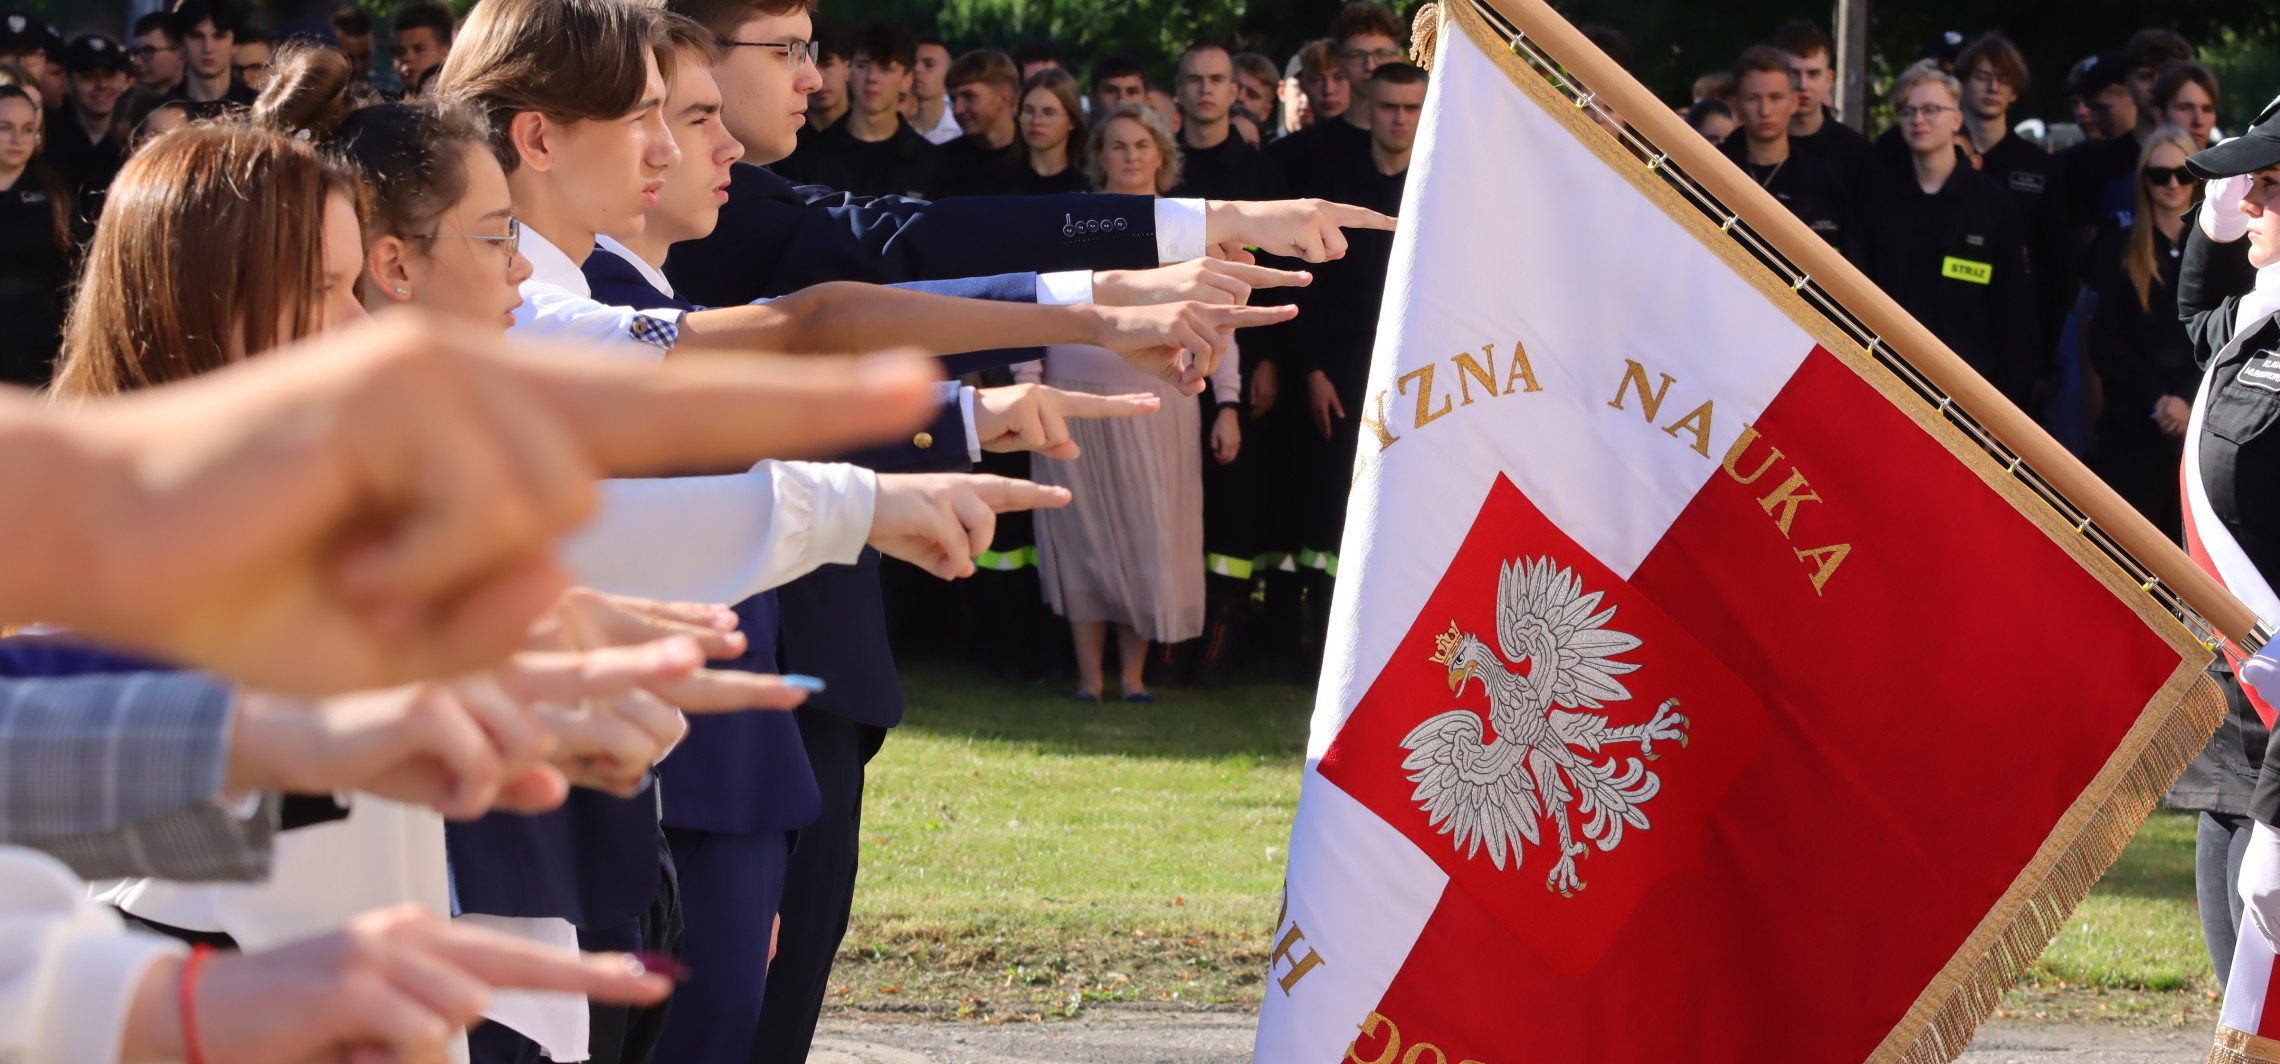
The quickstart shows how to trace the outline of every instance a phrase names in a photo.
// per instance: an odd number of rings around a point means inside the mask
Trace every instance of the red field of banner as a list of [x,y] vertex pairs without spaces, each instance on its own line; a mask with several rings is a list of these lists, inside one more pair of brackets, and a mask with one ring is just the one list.
[[[2024,868],[2173,671],[2176,654],[2111,591],[1847,366],[1817,349],[1634,574],[1625,594],[1650,603],[1763,701],[1763,744],[1708,810],[1696,869],[1669,863],[1622,911],[1603,956],[1580,973],[1561,972],[1561,954],[1508,927],[1516,894],[1535,920],[1594,920],[1592,891],[1621,884],[1624,861],[1647,859],[1657,836],[1684,834],[1676,816],[1583,863],[1592,885],[1574,900],[1545,894],[1541,851],[1515,875],[1456,874],[1354,1051],[1355,1060],[1397,1062],[1422,1042],[1454,1062],[1743,1060],[1850,1064],[1868,1056]],[[1350,761],[1400,733],[1366,700],[1341,732],[1331,758]],[[1688,764],[1692,748],[1663,755],[1664,786],[1647,811],[1679,813],[1683,788],[1720,789]],[[1357,793],[1433,853],[1451,850],[1449,839],[1410,830],[1425,817],[1411,801],[1386,809]],[[1642,668],[1625,720],[1664,693]],[[1641,634],[1649,611],[1630,604],[1614,626]],[[1711,713],[1694,726],[1710,761]],[[1410,669],[1407,644],[1386,671]],[[1446,625],[1429,606],[1418,628]],[[1380,1058],[1395,1036],[1410,1048]]]

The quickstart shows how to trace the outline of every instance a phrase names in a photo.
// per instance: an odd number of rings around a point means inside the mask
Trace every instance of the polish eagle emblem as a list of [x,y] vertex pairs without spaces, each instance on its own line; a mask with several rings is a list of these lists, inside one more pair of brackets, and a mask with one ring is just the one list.
[[[1430,660],[1446,666],[1448,687],[1455,693],[1477,679],[1489,699],[1486,740],[1481,715],[1463,708],[1437,714],[1415,727],[1400,743],[1409,752],[1401,766],[1416,786],[1411,796],[1469,861],[1484,848],[1497,870],[1504,870],[1508,849],[1517,870],[1527,844],[1541,845],[1540,820],[1552,821],[1559,851],[1546,879],[1546,888],[1569,898],[1586,886],[1575,865],[1588,840],[1604,852],[1616,849],[1626,828],[1649,829],[1643,805],[1658,794],[1662,781],[1638,756],[1616,756],[1607,748],[1634,741],[1645,761],[1657,760],[1656,742],[1687,744],[1689,723],[1676,698],[1665,700],[1645,723],[1610,728],[1608,716],[1584,712],[1633,697],[1617,677],[1641,667],[1617,657],[1643,645],[1638,637],[1608,628],[1618,609],[1599,609],[1604,592],[1584,592],[1581,577],[1548,556],[1503,563],[1497,587],[1497,652],[1452,621]],[[1580,839],[1571,821],[1571,807],[1583,821]]]

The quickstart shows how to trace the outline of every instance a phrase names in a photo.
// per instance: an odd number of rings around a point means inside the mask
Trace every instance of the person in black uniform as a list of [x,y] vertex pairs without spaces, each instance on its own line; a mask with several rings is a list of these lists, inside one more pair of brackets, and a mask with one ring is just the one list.
[[1964,87],[1963,128],[1980,171],[2011,194],[2030,233],[2043,232],[2051,190],[2051,165],[2049,153],[2010,130],[2008,111],[2029,88],[2029,70],[2020,49],[2001,33],[1989,33],[1973,41],[1958,57],[1954,73]]
[[1012,60],[1002,53],[987,49],[968,52],[952,63],[945,77],[954,117],[966,134],[942,146],[950,162],[956,195],[1019,195],[1028,180],[1024,177],[1023,148],[1016,127],[1017,94],[1021,83]]
[[2086,259],[2085,280],[2099,295],[2090,328],[2083,332],[2083,352],[2103,383],[2103,402],[2090,455],[2091,468],[2173,539],[2182,537],[2177,473],[2198,376],[2187,336],[2176,320],[2176,287],[2183,246],[2184,213],[2191,208],[2200,182],[2185,169],[2185,161],[2196,149],[2188,134],[2174,127],[2160,127],[2153,134],[2136,177],[2134,217],[2129,227],[2105,226]]
[[1787,57],[1797,95],[1797,107],[1788,127],[1791,152],[1814,155],[1835,172],[1853,203],[1876,203],[1885,168],[1873,143],[1865,135],[1836,119],[1831,105],[1834,87],[1833,48],[1829,37],[1815,23],[1800,19],[1784,24],[1768,42]]
[[1056,67],[1039,71],[1022,85],[1016,117],[1024,161],[1022,195],[1045,195],[1094,191],[1085,174],[1083,154],[1089,137],[1087,121],[1080,104],[1077,83],[1066,71]]
[[[2177,473],[2199,376],[2191,339],[2178,322],[2182,265],[2197,177],[2184,165],[2194,145],[2182,130],[2157,129],[2138,173],[2136,215],[2129,230],[2107,229],[2093,247],[2090,259],[2100,294],[2093,327],[2085,333],[2085,348],[2104,381],[2105,400],[2091,465],[2130,502],[2173,536],[2180,535]],[[2270,735],[2222,659],[2209,670],[2228,698],[2228,712],[2218,730],[2162,800],[2167,808],[2198,813],[2195,878],[2204,939],[2221,986],[2227,981],[2244,910],[2238,887],[2241,864],[2254,824],[2248,810]],[[2203,240],[2202,252],[2238,252]]]
[[861,195],[898,195],[918,199],[935,199],[948,192],[954,183],[950,164],[942,149],[923,138],[900,114],[900,101],[910,91],[917,52],[916,37],[898,21],[874,20],[863,25],[855,35],[849,71],[849,110],[842,119],[811,137],[779,168],[786,176],[803,183],[827,185]]
[[39,87],[48,63],[49,29],[36,15],[20,10],[0,11],[0,63],[13,63],[31,78],[35,87]]
[[[1285,351],[1285,366],[1295,387],[1288,401],[1306,420],[1292,450],[1289,474],[1296,488],[1300,524],[1297,542],[1299,568],[1314,584],[1306,592],[1317,603],[1311,614],[1314,654],[1323,645],[1328,623],[1327,603],[1336,578],[1349,489],[1364,413],[1364,392],[1390,260],[1392,233],[1352,240],[1346,257],[1315,266],[1315,282],[1301,291],[1301,330]],[[1379,65],[1353,107],[1371,109],[1367,152],[1358,156],[1324,156],[1313,170],[1308,194],[1398,212],[1428,84],[1426,72],[1407,63]]]
[[[2280,262],[2280,99],[2265,108],[2247,134],[2190,156],[2185,163],[2192,175],[2210,183],[2204,203],[2188,216],[2175,296],[2195,362],[2206,371],[2195,439],[2200,461],[2184,470],[2203,487],[2209,511],[2197,515],[2196,528],[2205,543],[2212,533],[2197,527],[2213,518],[2268,585],[2280,574],[2280,434],[2271,430],[2280,415],[2280,304],[2254,292],[2258,271]],[[2204,754],[2177,786],[2218,793],[2225,815],[2204,814],[2197,844],[2196,878],[2199,896],[2209,900],[2220,892],[2239,902],[2242,853],[2256,824],[2280,825],[2280,775],[2264,770],[2272,764],[2269,734],[2219,663],[2210,669],[2227,687],[2230,714]],[[2216,968],[2227,969],[2230,958],[2215,960],[2216,928],[2209,929]],[[2213,904],[2203,901],[2204,927],[2214,923]],[[2230,908],[2231,929],[2240,933],[2239,908]],[[2241,800],[2242,776],[2253,777]]]
[[226,0],[179,0],[174,9],[175,21],[182,35],[186,70],[185,77],[175,90],[179,98],[200,102],[217,102],[236,107],[251,107],[258,95],[235,76],[230,66],[241,14]]
[[27,387],[46,385],[60,341],[62,320],[71,272],[70,196],[64,185],[37,154],[44,125],[42,111],[22,86],[0,86],[0,381]]
[[1271,198],[1280,181],[1273,173],[1272,163],[1261,151],[1233,133],[1230,117],[1236,94],[1235,72],[1230,52],[1218,43],[1202,42],[1190,45],[1180,56],[1177,100],[1182,119],[1180,132],[1182,162],[1181,181],[1169,194],[1175,197],[1254,200]]
[[[1346,4],[1332,22],[1329,38],[1305,45],[1298,57],[1313,119],[1309,125],[1269,145],[1266,151],[1283,196],[1316,196],[1318,174],[1359,173],[1371,167],[1369,75],[1386,61],[1382,53],[1397,48],[1403,27],[1387,8],[1367,1]],[[1313,484],[1295,475],[1261,476],[1262,511],[1255,531],[1262,549],[1253,564],[1264,569],[1265,605],[1262,651],[1296,656],[1295,679],[1311,684],[1319,660],[1333,578],[1329,570],[1335,556],[1305,546],[1316,524],[1309,499]],[[1245,337],[1254,419],[1252,460],[1279,474],[1311,467],[1322,445],[1310,408],[1304,335],[1310,332],[1294,322],[1249,331]],[[1258,303],[1308,302],[1309,289],[1282,289],[1259,294]],[[1281,268],[1299,268],[1295,262],[1270,262]]]
[[[1963,121],[1966,148],[1980,172],[2010,193],[2027,233],[2036,291],[2036,321],[2046,343],[2033,376],[2040,383],[2051,371],[2048,341],[2056,338],[2074,293],[2065,286],[2070,272],[2056,265],[2063,254],[2055,220],[2059,189],[2052,157],[2040,147],[2011,131],[2007,113],[2030,86],[2030,72],[2022,52],[2006,36],[1996,31],[1972,41],[1958,56],[1954,72],[1964,88]],[[1896,128],[1877,143],[1895,155],[1905,152]]]
[[131,60],[116,42],[98,35],[85,35],[72,40],[66,55],[68,95],[63,107],[50,111],[44,157],[70,190],[76,206],[75,231],[82,240],[89,235],[101,209],[103,195],[125,161],[128,151],[112,117],[131,81]]
[[1793,73],[1786,53],[1768,44],[1746,49],[1737,60],[1735,74],[1741,127],[1718,146],[1722,152],[1815,232],[1859,266],[1869,263],[1865,227],[1857,221],[1856,205],[1842,170],[1822,153],[1807,153],[1792,149],[1790,126],[1798,101]]
[[2102,138],[2072,147],[2053,156],[2052,164],[2062,186],[2056,222],[2067,236],[2072,254],[2080,255],[2100,223],[2126,214],[2131,208],[2129,188],[2139,149],[2137,108],[2128,83],[2128,65],[2121,53],[2106,53],[2086,59],[2070,80],[2068,94],[2085,102]]
[[[1207,615],[1203,633],[1191,641],[1154,646],[1151,663],[1162,681],[1216,682],[1243,648],[1255,557],[1259,552],[1259,484],[1263,467],[1260,447],[1239,448],[1230,460],[1219,458],[1211,437],[1224,412],[1231,411],[1241,435],[1253,434],[1241,402],[1224,408],[1212,390],[1198,397],[1203,443],[1203,508]],[[1170,196],[1223,200],[1261,200],[1274,198],[1280,181],[1269,158],[1235,131],[1232,116],[1238,90],[1232,53],[1215,42],[1190,44],[1179,58],[1176,97],[1180,118],[1181,175]],[[1259,353],[1248,350],[1251,333],[1242,335],[1246,388],[1258,365]]]
[[2039,359],[2031,279],[2027,273],[2026,235],[2008,193],[1971,167],[1956,141],[1960,123],[1961,85],[1931,61],[1921,61],[1898,77],[1892,96],[1909,157],[1887,174],[1885,195],[1874,212],[1870,278],[2012,401],[2023,402]]

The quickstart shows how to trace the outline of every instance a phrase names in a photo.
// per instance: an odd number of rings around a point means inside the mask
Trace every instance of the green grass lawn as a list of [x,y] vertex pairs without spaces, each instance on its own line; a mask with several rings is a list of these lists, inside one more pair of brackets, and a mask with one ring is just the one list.
[[[1154,706],[1074,703],[1057,687],[1000,682],[956,666],[921,661],[904,670],[910,712],[873,764],[866,799],[864,860],[853,923],[835,973],[834,1000],[842,1006],[1001,1018],[1070,1015],[1098,1001],[1149,1001],[1242,1008],[1257,1004],[1304,751],[1310,692],[1288,684],[1250,684],[1212,690],[1162,689]],[[2068,925],[2005,1011],[2020,1016],[2124,1016],[2135,1020],[2195,1018],[2213,988],[2193,898],[2191,817],[2157,813]]]

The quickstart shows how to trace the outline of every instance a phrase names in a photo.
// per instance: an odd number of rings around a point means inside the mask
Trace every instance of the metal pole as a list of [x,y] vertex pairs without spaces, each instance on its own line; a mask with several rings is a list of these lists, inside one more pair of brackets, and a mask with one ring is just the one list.
[[1866,133],[1868,105],[1869,0],[1836,0],[1835,18],[1837,53],[1834,59],[1836,70],[1836,107],[1839,119],[1856,130]]

